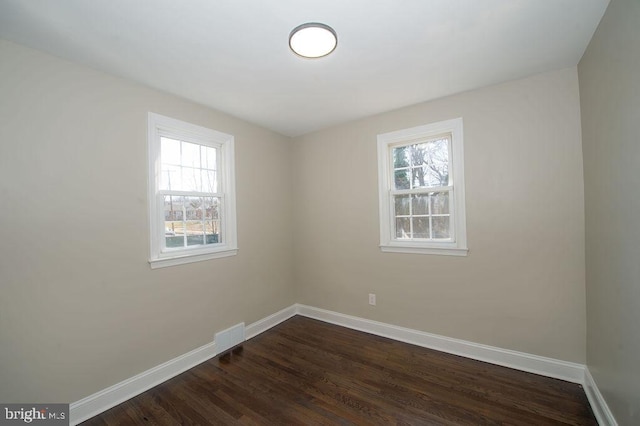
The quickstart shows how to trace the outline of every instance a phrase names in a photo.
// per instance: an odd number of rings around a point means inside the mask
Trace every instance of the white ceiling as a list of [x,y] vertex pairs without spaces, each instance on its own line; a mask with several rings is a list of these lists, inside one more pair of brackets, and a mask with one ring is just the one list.
[[[133,80],[181,96],[290,136],[295,136],[347,121],[468,90],[541,72],[577,65],[610,0],[182,0],[0,0],[0,37]],[[337,50],[328,57],[312,60],[299,58],[288,49],[288,35],[294,27],[309,21],[322,22],[335,28],[339,38]]]

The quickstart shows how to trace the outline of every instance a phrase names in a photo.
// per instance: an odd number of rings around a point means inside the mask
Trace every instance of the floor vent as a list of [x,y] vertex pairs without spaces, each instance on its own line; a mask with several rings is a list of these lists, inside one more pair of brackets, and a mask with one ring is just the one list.
[[220,332],[216,333],[214,337],[215,349],[217,354],[221,354],[233,348],[238,345],[242,344],[245,340],[245,323],[241,323]]

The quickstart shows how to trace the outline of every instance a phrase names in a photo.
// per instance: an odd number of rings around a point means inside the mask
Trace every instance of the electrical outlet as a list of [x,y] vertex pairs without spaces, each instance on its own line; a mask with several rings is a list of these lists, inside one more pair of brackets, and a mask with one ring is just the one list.
[[370,293],[369,296],[369,304],[375,306],[376,304],[376,294]]

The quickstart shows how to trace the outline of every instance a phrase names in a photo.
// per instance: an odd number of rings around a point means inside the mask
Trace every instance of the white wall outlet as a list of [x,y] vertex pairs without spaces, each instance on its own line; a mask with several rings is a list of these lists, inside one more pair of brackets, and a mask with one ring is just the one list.
[[370,293],[369,296],[369,304],[375,306],[376,304],[376,294]]

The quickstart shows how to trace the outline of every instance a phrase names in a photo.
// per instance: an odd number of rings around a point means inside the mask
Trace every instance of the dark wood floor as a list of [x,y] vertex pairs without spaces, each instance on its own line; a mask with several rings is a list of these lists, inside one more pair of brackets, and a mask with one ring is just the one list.
[[244,343],[241,352],[212,359],[88,421],[83,425],[125,425],[256,424],[260,425],[323,424],[489,425],[496,424],[523,425],[551,425],[556,424],[597,425],[583,390],[579,385],[514,370],[414,346],[297,316]]

